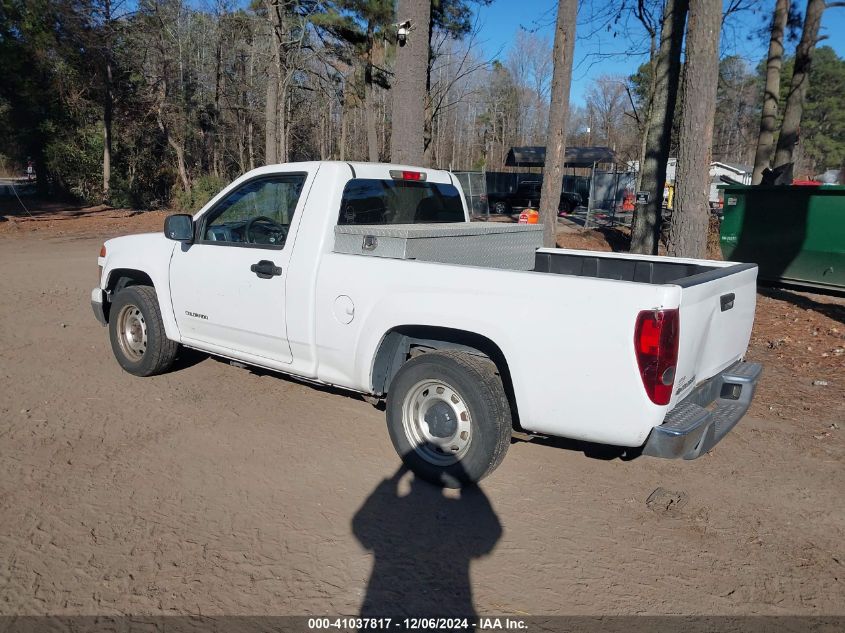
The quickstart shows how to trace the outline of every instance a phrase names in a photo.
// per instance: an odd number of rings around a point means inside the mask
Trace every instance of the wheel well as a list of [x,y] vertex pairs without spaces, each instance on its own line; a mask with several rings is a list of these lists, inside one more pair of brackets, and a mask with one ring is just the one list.
[[430,326],[406,325],[393,328],[384,335],[376,353],[371,376],[373,391],[378,394],[386,394],[394,377],[403,363],[419,354],[437,350],[457,350],[486,357],[493,361],[497,368],[510,404],[514,422],[518,427],[518,414],[509,366],[501,349],[490,339],[479,334],[463,330]]
[[[106,289],[110,298],[116,293],[128,286],[135,285],[141,285],[155,287],[149,275],[141,271],[133,269],[115,269],[110,272]],[[104,302],[103,307],[105,317],[108,322],[111,302]]]

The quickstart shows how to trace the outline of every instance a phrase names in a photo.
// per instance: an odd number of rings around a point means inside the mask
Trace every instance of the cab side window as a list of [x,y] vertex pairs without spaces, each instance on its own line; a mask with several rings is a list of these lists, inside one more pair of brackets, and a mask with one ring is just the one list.
[[202,242],[209,243],[260,246],[275,248],[283,248],[307,174],[284,174],[248,181],[224,198],[207,214],[202,231]]

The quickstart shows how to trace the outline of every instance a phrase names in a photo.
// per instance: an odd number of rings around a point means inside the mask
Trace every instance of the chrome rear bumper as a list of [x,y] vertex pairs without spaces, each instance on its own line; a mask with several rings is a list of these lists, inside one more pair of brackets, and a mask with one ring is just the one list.
[[706,453],[726,435],[747,412],[762,371],[762,364],[739,361],[699,386],[669,412],[661,425],[653,428],[643,447],[643,454],[657,457],[694,459]]

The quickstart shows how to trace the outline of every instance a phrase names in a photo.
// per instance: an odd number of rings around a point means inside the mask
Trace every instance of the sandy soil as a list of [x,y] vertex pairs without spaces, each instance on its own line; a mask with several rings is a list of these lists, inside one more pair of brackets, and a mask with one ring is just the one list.
[[[766,377],[752,413],[711,454],[692,462],[640,458],[626,462],[588,447],[560,442],[515,440],[502,466],[475,493],[444,494],[400,472],[380,411],[355,397],[185,353],[176,372],[143,380],[120,371],[111,354],[106,331],[94,321],[87,299],[95,281],[95,257],[104,236],[160,227],[163,215],[102,210],[69,220],[59,211],[37,219],[0,221],[0,433],[0,614],[355,614],[361,610],[453,613],[471,606],[480,613],[523,614],[845,614],[845,543],[843,406],[842,301],[813,295],[763,295],[750,355],[766,363]],[[645,501],[661,486],[669,492]]]

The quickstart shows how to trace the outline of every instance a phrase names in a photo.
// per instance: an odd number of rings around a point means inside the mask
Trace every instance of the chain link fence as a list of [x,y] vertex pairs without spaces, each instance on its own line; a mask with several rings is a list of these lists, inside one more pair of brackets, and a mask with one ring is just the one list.
[[485,173],[480,171],[459,171],[453,172],[460,184],[464,194],[471,216],[489,216],[489,211],[487,200],[487,190]]

